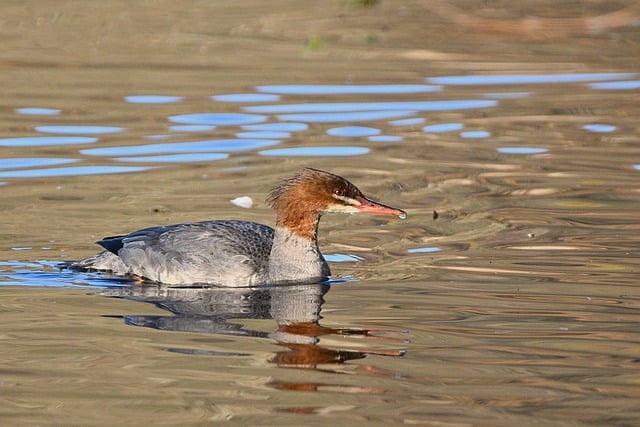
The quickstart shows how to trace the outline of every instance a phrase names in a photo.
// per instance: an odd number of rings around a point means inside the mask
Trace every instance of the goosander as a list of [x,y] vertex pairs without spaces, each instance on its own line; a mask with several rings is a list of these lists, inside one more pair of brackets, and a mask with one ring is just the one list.
[[330,276],[330,268],[318,248],[317,231],[320,215],[325,212],[364,213],[391,215],[405,218],[406,214],[403,210],[383,205],[364,196],[356,186],[340,176],[312,168],[305,168],[293,177],[285,180],[271,191],[266,201],[276,212],[276,229],[255,222],[235,220],[214,220],[146,228],[123,236],[108,237],[96,242],[106,250],[94,256],[69,264],[73,269],[110,271],[114,274],[132,276],[143,280],[171,285],[255,286],[264,284],[318,282]]

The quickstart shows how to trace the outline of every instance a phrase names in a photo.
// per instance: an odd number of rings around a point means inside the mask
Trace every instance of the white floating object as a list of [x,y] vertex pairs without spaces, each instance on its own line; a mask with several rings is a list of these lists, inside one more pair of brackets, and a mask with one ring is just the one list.
[[253,200],[248,196],[242,196],[234,199],[230,200],[232,204],[233,204],[240,207],[250,209],[253,205]]

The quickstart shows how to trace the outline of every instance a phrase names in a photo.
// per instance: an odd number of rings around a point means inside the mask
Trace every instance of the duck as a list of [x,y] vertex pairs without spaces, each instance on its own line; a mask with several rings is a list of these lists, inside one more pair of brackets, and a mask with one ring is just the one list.
[[395,216],[404,219],[407,215],[404,210],[384,205],[367,197],[353,184],[339,175],[312,168],[304,168],[292,177],[284,180],[269,193],[266,201],[276,213],[275,227],[249,221],[226,219],[148,227],[125,235],[106,237],[96,242],[105,249],[94,256],[69,264],[72,269],[109,272],[118,276],[129,276],[141,281],[178,286],[209,285],[231,287],[249,287],[269,284],[321,282],[331,276],[330,268],[320,250],[317,238],[321,214],[335,212],[348,214],[363,213]]

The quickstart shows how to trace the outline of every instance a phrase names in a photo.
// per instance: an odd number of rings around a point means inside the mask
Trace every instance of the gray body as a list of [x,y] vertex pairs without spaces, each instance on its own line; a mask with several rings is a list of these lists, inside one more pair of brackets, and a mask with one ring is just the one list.
[[252,286],[270,283],[318,281],[330,275],[328,266],[315,242],[300,237],[286,228],[279,227],[275,230],[271,227],[253,222],[230,220],[217,220],[147,228],[124,236],[106,238],[97,242],[108,250],[97,255],[75,263],[72,267],[96,270],[108,270],[120,275],[132,275],[156,282],[175,285],[209,284],[225,286]]

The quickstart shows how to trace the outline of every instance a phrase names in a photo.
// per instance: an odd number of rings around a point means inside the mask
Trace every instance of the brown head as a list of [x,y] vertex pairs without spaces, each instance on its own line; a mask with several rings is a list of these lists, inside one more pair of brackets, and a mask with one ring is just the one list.
[[276,225],[289,228],[301,237],[315,239],[318,220],[321,213],[326,212],[359,213],[370,213],[397,216],[401,218],[406,217],[406,213],[402,210],[386,206],[365,197],[357,187],[345,179],[337,175],[310,168],[304,168],[295,176],[285,180],[269,194],[267,201],[277,213]]

